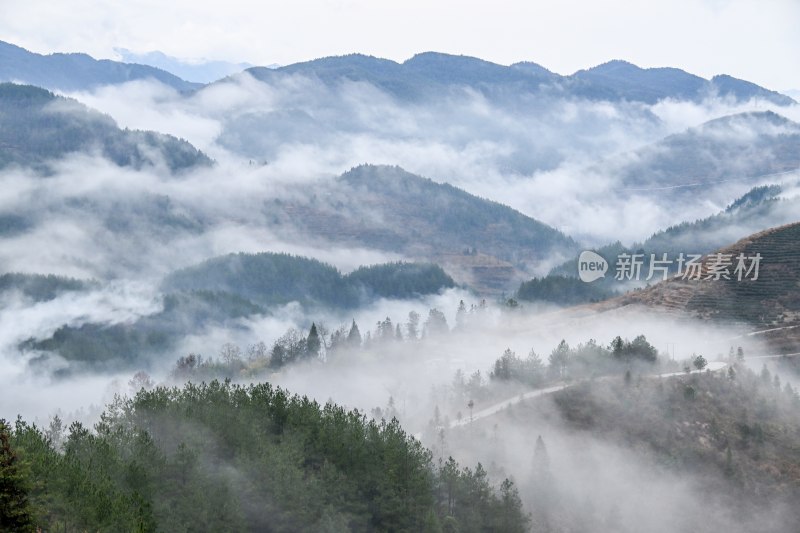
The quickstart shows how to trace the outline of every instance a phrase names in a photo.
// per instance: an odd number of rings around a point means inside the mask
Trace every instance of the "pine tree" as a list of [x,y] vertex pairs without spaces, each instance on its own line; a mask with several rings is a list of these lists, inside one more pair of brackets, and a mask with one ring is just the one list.
[[760,376],[762,381],[765,385],[769,385],[772,379],[772,375],[768,369],[766,364],[763,364]]
[[417,340],[419,333],[419,325],[420,315],[414,311],[410,311],[408,315],[407,331],[409,340]]
[[309,358],[318,358],[320,353],[321,343],[315,322],[314,324],[313,322],[306,340],[306,356]]
[[388,341],[392,339],[394,331],[393,325],[389,316],[383,321],[379,321],[377,325],[378,326],[376,338],[378,340],[384,341]]
[[466,326],[467,313],[465,304],[463,300],[460,300],[456,315],[456,329],[462,329]]
[[556,499],[555,492],[555,482],[550,467],[549,456],[543,438],[539,435],[535,444],[531,477],[531,485],[533,501],[533,519],[535,531],[550,531]]
[[437,309],[434,308],[429,310],[429,315],[425,324],[424,333],[426,337],[434,336],[439,336],[448,333],[449,329],[445,315]]
[[348,344],[352,347],[360,347],[362,342],[362,338],[358,327],[354,319],[353,321],[347,338]]
[[528,530],[528,517],[524,514],[521,500],[518,492],[512,481],[505,479],[502,483],[500,489],[500,511],[501,515],[498,521],[498,531],[523,533]]
[[18,468],[16,455],[10,444],[11,437],[10,432],[5,420],[0,419],[0,530],[4,531],[25,532],[31,532],[35,531],[26,482]]
[[726,456],[724,469],[724,473],[726,477],[730,477],[734,475],[735,471],[733,463],[732,452],[729,445],[726,450]]

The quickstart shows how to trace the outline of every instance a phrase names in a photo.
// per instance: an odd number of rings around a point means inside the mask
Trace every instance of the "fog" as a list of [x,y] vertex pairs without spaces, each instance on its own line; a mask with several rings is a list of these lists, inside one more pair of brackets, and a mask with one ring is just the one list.
[[[131,324],[164,310],[163,278],[171,272],[228,253],[285,252],[329,262],[345,274],[363,265],[418,259],[396,251],[330,241],[292,224],[276,223],[264,205],[277,200],[302,204],[314,193],[333,205],[346,192],[334,178],[360,163],[390,164],[508,205],[575,238],[584,246],[638,242],[671,225],[715,215],[755,185],[782,183],[781,197],[787,201],[765,216],[708,234],[708,242],[730,242],[771,225],[797,220],[798,172],[739,178],[694,188],[688,198],[651,186],[633,187],[622,179],[622,171],[646,160],[640,150],[718,117],[767,108],[800,121],[799,107],[773,108],[764,103],[711,99],[701,103],[663,101],[653,106],[565,99],[550,95],[503,102],[469,90],[453,90],[432,102],[401,102],[369,84],[350,82],[331,87],[297,75],[267,85],[244,73],[186,96],[153,82],[137,82],[68,95],[113,117],[121,127],[154,130],[185,138],[214,158],[217,164],[174,175],[161,163],[138,170],[119,167],[95,154],[74,154],[53,164],[49,177],[19,167],[0,170],[0,213],[23,215],[30,225],[20,233],[1,235],[0,271],[67,276],[92,282],[86,290],[62,292],[47,301],[35,301],[18,291],[0,292],[0,416],[46,423],[51,416],[92,422],[115,394],[130,395],[137,391],[129,382],[137,371],[146,371],[156,384],[181,385],[174,371],[177,358],[191,353],[219,361],[224,346],[272,345],[290,328],[306,334],[312,322],[328,334],[357,322],[363,337],[388,316],[407,340],[323,354],[322,358],[247,377],[232,376],[237,383],[260,378],[324,404],[328,400],[378,416],[390,412],[441,459],[451,454],[465,465],[482,461],[495,481],[512,474],[529,510],[537,498],[530,478],[536,437],[543,435],[564,505],[592,503],[578,518],[605,521],[617,516],[633,531],[675,531],[673,518],[688,529],[712,509],[719,527],[733,527],[737,521],[723,502],[704,500],[695,476],[668,473],[645,454],[636,454],[612,439],[576,430],[560,419],[547,395],[460,429],[447,430],[444,441],[429,428],[436,409],[447,422],[466,417],[469,408],[451,389],[457,371],[467,379],[478,371],[486,388],[493,364],[508,348],[523,358],[533,349],[544,361],[562,339],[573,346],[592,340],[605,347],[617,336],[630,340],[642,334],[659,350],[661,365],[635,377],[649,380],[657,372],[678,371],[697,353],[716,361],[736,345],[755,355],[770,352],[745,326],[716,326],[684,317],[632,307],[604,311],[594,305],[567,309],[530,305],[510,310],[497,295],[456,329],[459,302],[478,306],[484,297],[463,286],[410,300],[379,299],[355,309],[336,310],[291,303],[221,324],[200,325],[182,337],[170,353],[144,356],[119,368],[99,368],[26,346],[26,341],[49,339],[62,326]],[[425,321],[431,308],[444,311],[451,333],[408,340],[407,318],[412,310]],[[795,131],[778,127],[767,131],[744,121],[714,135],[739,141]],[[474,404],[475,411],[520,394],[520,389],[498,387]],[[379,213],[348,213],[366,225]],[[740,161],[725,161],[725,170],[735,170]],[[554,266],[544,259],[537,272]]]
[[[667,100],[651,105],[633,102],[591,101],[546,94],[513,97],[492,97],[467,89],[452,89],[431,101],[402,101],[365,82],[341,82],[332,86],[299,75],[285,76],[272,83],[261,82],[244,73],[208,86],[187,98],[155,83],[138,82],[70,95],[114,117],[122,126],[163,131],[188,139],[219,160],[267,162],[269,179],[290,179],[296,182],[335,176],[360,163],[395,164],[436,181],[450,183],[477,195],[504,203],[594,246],[618,240],[632,244],[669,225],[714,214],[755,185],[782,179],[746,175],[692,189],[690,196],[665,197],[663,187],[625,184],[620,182],[621,169],[640,163],[637,150],[714,119],[739,113],[773,111],[792,120],[800,119],[800,106],[783,107],[756,100],[745,102],[711,97],[699,103]],[[767,132],[760,125],[740,121],[739,126],[723,130],[725,135],[743,141]],[[718,162],[735,175],[737,159]],[[699,178],[689,173],[677,182],[691,186]],[[712,135],[723,135],[720,127]]]

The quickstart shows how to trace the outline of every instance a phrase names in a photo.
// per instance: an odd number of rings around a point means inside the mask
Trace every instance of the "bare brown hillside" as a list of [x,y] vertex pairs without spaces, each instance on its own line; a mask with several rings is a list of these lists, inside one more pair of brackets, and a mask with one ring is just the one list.
[[[637,304],[654,309],[693,316],[718,322],[745,323],[752,331],[773,330],[762,334],[770,345],[784,353],[800,351],[800,328],[792,327],[800,324],[800,222],[769,229],[744,238],[734,244],[702,257],[700,279],[682,279],[681,274],[650,287],[625,294],[594,306],[597,310],[608,310]],[[738,279],[734,274],[728,279],[707,279],[718,254],[729,255],[734,259],[741,253],[749,257],[761,254],[761,260],[757,279]]]

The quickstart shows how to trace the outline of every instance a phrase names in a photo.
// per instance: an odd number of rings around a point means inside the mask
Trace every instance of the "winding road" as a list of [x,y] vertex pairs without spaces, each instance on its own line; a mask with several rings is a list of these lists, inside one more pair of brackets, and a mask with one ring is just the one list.
[[[492,416],[509,407],[525,400],[551,394],[577,384],[575,383],[562,383],[545,388],[533,390],[507,399],[480,410],[467,417],[451,422],[449,426],[450,429],[466,426],[478,420]],[[692,370],[690,374],[709,372],[717,372],[727,367],[727,363],[723,362],[710,362],[703,370]],[[648,375],[647,377],[655,378],[662,378],[686,375],[685,371]]]

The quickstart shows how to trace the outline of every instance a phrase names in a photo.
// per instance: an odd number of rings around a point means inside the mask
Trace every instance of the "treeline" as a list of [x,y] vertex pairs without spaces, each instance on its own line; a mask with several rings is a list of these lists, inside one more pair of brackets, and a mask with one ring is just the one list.
[[92,282],[54,275],[47,275],[12,273],[0,274],[0,294],[5,293],[18,292],[36,302],[49,301],[66,292],[84,291],[94,286]]
[[612,297],[614,293],[610,288],[591,283],[586,283],[575,277],[560,275],[549,275],[543,278],[534,278],[521,284],[516,293],[516,300],[535,302],[540,301],[563,305],[574,305],[591,302],[598,302]]
[[546,366],[535,351],[531,350],[526,358],[520,358],[509,348],[495,362],[490,375],[491,379],[501,381],[514,381],[527,385],[536,387],[548,382],[566,379],[576,379],[617,373],[621,370],[652,368],[658,360],[658,350],[649,343],[644,335],[639,335],[632,341],[616,336],[608,346],[598,344],[593,338],[572,348],[564,339],[550,352]]
[[428,450],[402,430],[396,420],[376,422],[357,412],[329,404],[324,406],[266,384],[243,387],[215,381],[208,384],[140,391],[134,398],[110,404],[93,431],[76,422],[65,431],[57,417],[46,431],[19,420],[12,426],[0,422],[0,527],[16,531],[153,531],[420,531],[507,532],[526,531],[529,519],[523,512],[514,483],[506,480],[498,490],[491,485],[480,463],[474,470],[460,468],[452,459],[435,465]]
[[307,332],[291,327],[269,346],[262,341],[248,346],[244,349],[232,343],[227,343],[222,346],[217,357],[204,357],[199,354],[189,354],[178,359],[172,372],[172,377],[179,380],[204,380],[243,376],[256,376],[267,370],[275,371],[287,365],[302,362],[329,362],[356,352],[390,347],[430,339],[444,339],[448,334],[460,331],[487,309],[486,301],[482,300],[479,304],[467,307],[463,300],[458,303],[455,325],[451,328],[444,313],[436,308],[429,309],[425,320],[415,311],[409,311],[406,323],[395,322],[389,317],[377,322],[374,329],[362,331],[355,320],[332,331],[322,324],[312,323]]
[[313,259],[282,253],[265,253],[254,254],[237,253],[211,259],[198,265],[175,272],[166,278],[163,285],[166,290],[205,290],[231,293],[265,306],[283,304],[295,301],[305,305],[320,305],[335,309],[348,309],[379,298],[405,299],[436,293],[444,289],[455,287],[455,282],[438,265],[432,264],[399,262],[362,267],[344,276],[331,265]]
[[[682,368],[678,362],[668,361],[658,357],[657,350],[641,335],[631,341],[617,337],[607,345],[603,345],[592,339],[573,347],[563,340],[544,359],[532,348],[524,358],[507,348],[487,371],[476,370],[468,376],[461,370],[456,371],[450,384],[431,392],[436,407],[427,429],[430,438],[436,438],[437,428],[448,425],[454,415],[459,420],[463,418],[470,403],[485,405],[491,401],[506,399],[512,394],[567,383],[576,383],[585,379],[606,376],[626,376],[629,381],[633,375],[650,374],[662,371],[678,372]],[[692,361],[685,361],[685,365],[692,365]],[[439,410],[439,406],[444,407],[444,413]]]

